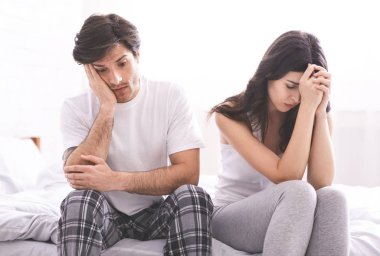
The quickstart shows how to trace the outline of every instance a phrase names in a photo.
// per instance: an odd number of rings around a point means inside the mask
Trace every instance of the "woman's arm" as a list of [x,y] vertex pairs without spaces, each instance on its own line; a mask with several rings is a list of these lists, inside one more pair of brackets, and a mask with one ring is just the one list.
[[334,159],[333,152],[333,148],[331,140],[332,128],[332,120],[330,115],[326,115],[325,117],[321,116],[316,116],[316,120],[313,134],[309,160],[308,167],[307,179],[310,184],[316,189],[331,185],[334,177],[335,171]]
[[333,180],[335,171],[333,149],[331,140],[332,128],[332,122],[331,115],[326,112],[329,101],[331,82],[331,74],[325,69],[321,69],[313,75],[321,81],[321,89],[323,92],[323,97],[315,113],[315,125],[312,137],[312,142],[309,159],[308,168],[307,181],[317,189],[330,185]]
[[313,126],[316,109],[320,105],[323,93],[320,89],[320,85],[315,83],[315,79],[311,75],[316,69],[319,70],[320,68],[314,65],[309,65],[302,77],[300,81],[300,87],[301,101],[296,121],[291,138],[285,151],[281,158],[278,156],[253,136],[251,131],[242,123],[230,119],[218,113],[215,116],[216,123],[221,133],[223,139],[233,146],[238,153],[254,168],[260,172],[275,184],[287,180],[302,179],[309,158]]
[[311,107],[305,106],[301,106],[297,118],[297,119],[291,139],[285,152],[281,158],[273,152],[252,135],[252,133],[248,127],[242,123],[228,118],[218,113],[215,114],[216,123],[224,140],[231,144],[238,153],[254,168],[260,172],[270,180],[275,183],[279,183],[287,180],[302,179],[307,163],[310,150],[311,138],[315,110]]

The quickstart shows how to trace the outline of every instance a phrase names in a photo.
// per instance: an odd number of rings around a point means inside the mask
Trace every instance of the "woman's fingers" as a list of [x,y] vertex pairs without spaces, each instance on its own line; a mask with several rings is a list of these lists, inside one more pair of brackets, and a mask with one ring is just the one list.
[[330,88],[331,82],[331,74],[324,68],[320,66],[316,65],[314,65],[315,71],[316,71],[312,76],[313,83],[317,84],[321,84],[329,88]]
[[305,81],[309,79],[312,75],[315,69],[315,66],[317,65],[312,64],[308,64],[308,66],[304,73],[303,74],[300,80],[303,81]]
[[318,71],[313,74],[313,77],[319,77],[321,76],[327,79],[331,79],[331,74],[325,70],[320,70],[322,71]]
[[329,95],[330,94],[330,90],[327,86],[320,84],[318,85],[316,85],[316,89],[317,89],[321,91],[326,95]]
[[313,79],[313,83],[317,84],[321,84],[325,86],[330,87],[330,79],[327,79],[323,77],[318,77]]

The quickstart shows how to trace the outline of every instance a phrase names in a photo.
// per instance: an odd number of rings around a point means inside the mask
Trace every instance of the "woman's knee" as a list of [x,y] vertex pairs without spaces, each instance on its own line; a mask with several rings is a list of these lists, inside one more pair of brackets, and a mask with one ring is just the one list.
[[289,200],[298,205],[307,205],[312,207],[315,208],[317,201],[317,197],[315,189],[308,183],[304,181],[297,180],[293,180],[291,181],[287,181],[280,184],[278,185],[284,187],[283,190],[283,195]]
[[328,198],[335,199],[333,200],[345,202],[346,200],[346,198],[343,192],[331,186],[327,186],[319,189],[317,191],[318,198],[321,197],[326,198],[324,197]]
[[338,209],[347,209],[347,203],[346,198],[343,192],[330,186],[326,187],[317,190],[318,205],[324,205],[328,204],[329,206],[330,207]]

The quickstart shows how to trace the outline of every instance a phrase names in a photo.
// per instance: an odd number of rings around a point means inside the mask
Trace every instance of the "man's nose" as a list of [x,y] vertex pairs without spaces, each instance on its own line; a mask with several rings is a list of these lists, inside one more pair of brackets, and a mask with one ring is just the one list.
[[110,84],[118,85],[122,80],[122,77],[120,73],[116,72],[111,72],[110,81],[109,80]]

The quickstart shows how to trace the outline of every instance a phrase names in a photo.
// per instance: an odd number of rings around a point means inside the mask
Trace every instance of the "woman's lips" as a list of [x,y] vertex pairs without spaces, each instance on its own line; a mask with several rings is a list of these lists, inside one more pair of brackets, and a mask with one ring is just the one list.
[[290,108],[292,108],[296,105],[292,104],[284,103],[286,104],[284,105]]

